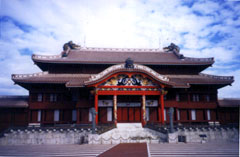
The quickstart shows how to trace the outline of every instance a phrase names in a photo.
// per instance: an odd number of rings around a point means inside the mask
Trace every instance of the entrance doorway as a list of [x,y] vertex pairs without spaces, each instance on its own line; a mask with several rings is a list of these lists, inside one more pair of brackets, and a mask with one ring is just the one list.
[[118,121],[119,122],[141,122],[141,107],[118,107],[117,111]]
[[119,96],[118,95],[117,112],[117,121],[121,123],[122,122],[126,123],[127,122],[141,122],[141,96],[137,96],[125,95],[121,96],[123,95]]

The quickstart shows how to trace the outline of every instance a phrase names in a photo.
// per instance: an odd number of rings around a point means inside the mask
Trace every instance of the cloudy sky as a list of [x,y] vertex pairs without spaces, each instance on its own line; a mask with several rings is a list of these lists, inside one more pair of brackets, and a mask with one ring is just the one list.
[[173,42],[181,47],[181,53],[190,57],[215,57],[215,64],[204,72],[210,74],[229,76],[234,76],[235,80],[232,86],[228,86],[219,90],[219,97],[231,97],[240,98],[240,0],[234,0],[195,1],[165,0],[70,0],[0,0],[0,95],[20,95],[27,94],[27,91],[13,83],[11,79],[11,74],[31,73],[41,71],[36,65],[32,65],[31,54],[60,54],[63,44],[70,40],[83,46],[92,47],[140,48],[157,48],[166,46]]

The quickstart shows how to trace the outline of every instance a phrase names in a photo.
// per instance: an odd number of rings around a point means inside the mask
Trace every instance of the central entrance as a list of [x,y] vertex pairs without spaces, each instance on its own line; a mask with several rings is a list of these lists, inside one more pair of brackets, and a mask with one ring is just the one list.
[[141,122],[141,96],[139,95],[119,95],[118,98],[117,106],[117,110],[118,122],[122,123],[131,122]]

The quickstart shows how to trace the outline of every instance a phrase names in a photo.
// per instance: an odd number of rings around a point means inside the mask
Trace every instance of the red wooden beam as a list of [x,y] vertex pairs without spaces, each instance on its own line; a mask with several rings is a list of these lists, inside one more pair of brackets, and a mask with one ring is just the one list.
[[159,91],[98,91],[98,95],[159,95],[162,93]]
[[[153,86],[100,86],[97,88],[157,88],[159,87]],[[161,87],[160,86],[160,88],[161,88]]]

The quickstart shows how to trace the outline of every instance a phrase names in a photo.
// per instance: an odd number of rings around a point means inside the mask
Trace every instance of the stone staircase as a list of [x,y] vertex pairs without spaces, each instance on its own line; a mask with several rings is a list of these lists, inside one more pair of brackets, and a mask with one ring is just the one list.
[[163,133],[152,130],[148,128],[143,128],[141,123],[120,123],[116,125],[118,126],[117,127],[109,131],[99,135],[97,134],[89,134],[88,139],[88,143],[91,144],[109,144],[128,143],[140,143],[144,142],[151,143],[162,143],[167,141],[167,134],[163,134]]

